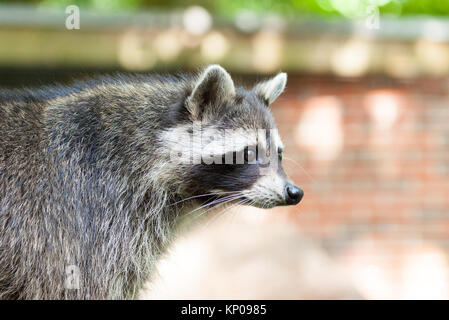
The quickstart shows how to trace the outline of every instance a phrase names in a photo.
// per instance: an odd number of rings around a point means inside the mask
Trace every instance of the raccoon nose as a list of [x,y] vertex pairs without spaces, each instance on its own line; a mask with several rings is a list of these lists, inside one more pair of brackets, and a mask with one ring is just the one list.
[[303,190],[296,186],[292,184],[288,183],[285,188],[286,199],[286,203],[289,205],[293,205],[299,203],[301,200],[304,194]]

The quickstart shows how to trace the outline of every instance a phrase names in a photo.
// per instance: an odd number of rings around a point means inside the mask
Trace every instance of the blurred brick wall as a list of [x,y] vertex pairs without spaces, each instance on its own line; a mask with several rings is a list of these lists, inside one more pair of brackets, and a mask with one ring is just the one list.
[[[272,108],[286,147],[285,157],[284,166],[293,179],[306,191],[300,206],[276,209],[283,212],[288,211],[290,220],[301,230],[304,236],[322,245],[336,259],[342,262],[353,275],[355,284],[366,298],[404,298],[425,297],[448,298],[449,208],[449,109],[448,84],[445,80],[423,79],[412,81],[395,81],[383,78],[371,78],[354,80],[290,77],[287,91]],[[387,284],[380,288],[382,281]]]

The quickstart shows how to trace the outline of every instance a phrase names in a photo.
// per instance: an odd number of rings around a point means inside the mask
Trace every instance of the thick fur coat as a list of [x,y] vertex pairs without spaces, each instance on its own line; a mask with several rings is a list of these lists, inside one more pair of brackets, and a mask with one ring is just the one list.
[[[231,103],[255,110],[251,116],[266,127],[274,127],[274,123],[265,105],[281,93],[285,82],[271,88],[269,83],[260,85],[261,95],[234,88],[229,76],[220,66],[213,66],[199,76],[115,76],[79,83],[69,87],[58,86],[32,90],[0,92],[0,299],[114,299],[135,298],[139,290],[151,274],[156,260],[166,248],[174,234],[179,216],[186,210],[187,202],[176,203],[187,197],[217,189],[212,184],[207,190],[202,187],[212,182],[195,178],[199,170],[170,164],[169,157],[163,132],[198,118],[222,113]],[[74,266],[79,272],[79,281],[76,288],[66,286]],[[238,188],[248,188],[257,178],[247,176]],[[229,121],[228,125],[241,126],[248,122]],[[219,108],[212,111],[203,109],[207,105]],[[235,113],[230,119],[245,117]]]

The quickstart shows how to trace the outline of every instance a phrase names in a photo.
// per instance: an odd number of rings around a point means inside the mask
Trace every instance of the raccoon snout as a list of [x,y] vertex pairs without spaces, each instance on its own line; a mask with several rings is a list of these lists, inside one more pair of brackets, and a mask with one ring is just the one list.
[[285,200],[287,205],[295,205],[299,203],[303,197],[304,193],[303,190],[296,186],[290,183],[287,183],[284,190]]

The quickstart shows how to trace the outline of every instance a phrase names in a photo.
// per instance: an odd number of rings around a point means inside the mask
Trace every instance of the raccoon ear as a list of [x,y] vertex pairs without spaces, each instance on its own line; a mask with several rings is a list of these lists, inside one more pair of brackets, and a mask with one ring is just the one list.
[[218,65],[209,65],[202,73],[198,79],[191,94],[186,101],[186,107],[194,119],[198,119],[204,110],[201,109],[206,105],[211,105],[216,104],[231,98],[235,95],[235,89],[233,81],[225,69]]
[[271,79],[257,84],[253,90],[267,102],[267,104],[271,104],[283,91],[285,88],[287,80],[287,73],[280,73]]

